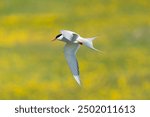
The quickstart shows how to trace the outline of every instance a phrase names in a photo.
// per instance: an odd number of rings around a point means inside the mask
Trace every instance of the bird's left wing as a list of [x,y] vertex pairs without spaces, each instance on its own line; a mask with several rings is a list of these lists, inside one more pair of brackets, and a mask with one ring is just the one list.
[[68,40],[70,41],[74,41],[78,36],[79,35],[74,32],[67,30],[61,30],[62,35]]
[[76,58],[76,53],[78,49],[80,46],[79,44],[75,44],[67,43],[64,48],[64,53],[69,66],[74,77],[78,84],[80,85],[80,81],[79,72],[78,62]]
[[71,31],[65,30],[61,30],[62,35],[67,39],[71,41],[71,40],[73,36],[73,32]]

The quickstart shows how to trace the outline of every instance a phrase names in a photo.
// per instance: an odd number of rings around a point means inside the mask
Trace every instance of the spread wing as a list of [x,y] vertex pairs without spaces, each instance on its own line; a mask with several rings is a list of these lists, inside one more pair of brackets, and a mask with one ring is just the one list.
[[75,41],[78,36],[79,35],[71,31],[65,30],[61,30],[62,35],[67,39],[70,41]]
[[76,53],[80,45],[79,44],[75,44],[67,43],[64,48],[64,53],[68,64],[75,79],[80,86],[80,82],[79,71],[78,62],[76,58]]

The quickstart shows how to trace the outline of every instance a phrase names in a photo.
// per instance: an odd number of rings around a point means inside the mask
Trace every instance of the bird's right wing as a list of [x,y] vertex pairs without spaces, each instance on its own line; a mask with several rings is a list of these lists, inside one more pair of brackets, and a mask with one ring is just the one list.
[[64,48],[64,53],[68,64],[75,79],[80,86],[80,82],[79,71],[78,62],[76,58],[76,53],[80,45],[79,44],[75,44],[67,43]]

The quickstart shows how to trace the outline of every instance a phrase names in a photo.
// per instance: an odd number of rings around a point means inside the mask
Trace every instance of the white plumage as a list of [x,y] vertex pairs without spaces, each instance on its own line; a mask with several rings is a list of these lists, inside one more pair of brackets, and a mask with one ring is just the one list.
[[61,30],[60,32],[62,33],[56,36],[57,37],[53,40],[57,40],[56,39],[62,41],[66,42],[66,44],[64,48],[64,51],[65,57],[69,66],[74,77],[78,84],[81,85],[79,73],[79,69],[78,62],[76,58],[76,53],[80,46],[80,45],[84,44],[83,45],[87,46],[87,47],[97,51],[100,51],[98,50],[93,47],[93,43],[92,42],[95,38],[96,37],[90,38],[83,38],[78,34],[74,32],[66,30]]

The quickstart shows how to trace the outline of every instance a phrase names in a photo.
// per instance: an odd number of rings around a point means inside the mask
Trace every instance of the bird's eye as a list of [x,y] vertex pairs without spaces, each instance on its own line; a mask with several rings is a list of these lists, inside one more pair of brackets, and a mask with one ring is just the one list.
[[62,34],[60,34],[56,36],[56,38],[60,37]]

